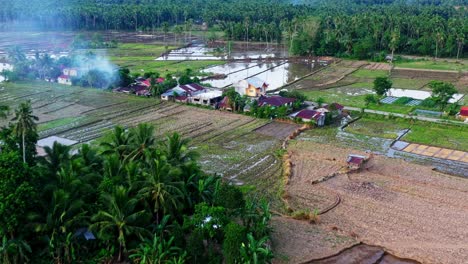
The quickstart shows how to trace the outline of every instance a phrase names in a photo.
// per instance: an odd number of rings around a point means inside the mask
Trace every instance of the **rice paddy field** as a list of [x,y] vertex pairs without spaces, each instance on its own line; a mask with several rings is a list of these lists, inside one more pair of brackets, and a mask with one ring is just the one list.
[[[191,147],[200,153],[202,168],[209,173],[215,173],[236,184],[254,185],[260,192],[270,198],[274,206],[281,206],[277,197],[280,192],[281,160],[277,153],[284,135],[290,135],[298,126],[272,122],[268,120],[251,118],[247,116],[165,102],[152,98],[143,98],[104,91],[39,82],[29,82],[27,83],[2,83],[3,88],[0,92],[0,101],[14,109],[19,103],[27,100],[31,101],[35,115],[39,117],[39,132],[41,139],[53,135],[77,141],[81,144],[100,139],[112,130],[114,126],[132,127],[142,123],[149,123],[155,125],[158,137],[162,139],[167,133],[178,132],[183,136],[191,139]],[[8,122],[2,121],[1,126]]]

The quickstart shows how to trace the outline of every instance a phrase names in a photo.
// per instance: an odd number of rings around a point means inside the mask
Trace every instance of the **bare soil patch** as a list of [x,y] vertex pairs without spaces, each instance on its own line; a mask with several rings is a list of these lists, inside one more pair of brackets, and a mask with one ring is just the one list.
[[260,134],[274,137],[281,140],[285,139],[287,137],[296,130],[301,127],[301,126],[297,124],[293,124],[277,122],[272,122],[255,130],[255,132]]
[[372,70],[389,70],[391,69],[391,65],[388,63],[379,63],[373,62],[368,65],[364,67],[365,69]]
[[[319,227],[325,228],[333,226],[367,244],[379,246],[395,256],[417,260],[426,263],[464,263],[468,256],[468,207],[466,203],[468,196],[468,180],[461,178],[453,177],[434,171],[429,167],[413,164],[400,160],[377,156],[371,159],[367,165],[368,168],[358,173],[346,175],[339,175],[319,184],[310,184],[311,179],[324,176],[343,165],[346,156],[350,153],[359,154],[359,151],[317,143],[301,141],[290,145],[294,167],[300,160],[316,166],[309,166],[310,170],[295,170],[287,189],[292,205],[301,208],[321,208],[329,204],[332,195],[339,195],[342,201],[336,208],[321,216]],[[321,163],[326,164],[325,169],[317,165]],[[328,192],[330,197],[323,197]]]

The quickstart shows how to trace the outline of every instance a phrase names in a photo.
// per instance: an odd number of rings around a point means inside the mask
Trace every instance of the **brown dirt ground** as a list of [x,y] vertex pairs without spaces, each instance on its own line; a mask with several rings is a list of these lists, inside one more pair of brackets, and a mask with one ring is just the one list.
[[300,125],[294,124],[276,122],[272,122],[255,130],[255,132],[259,133],[260,134],[274,137],[281,140],[285,139],[287,137],[297,129],[301,127]]
[[[323,177],[345,165],[345,158],[350,153],[363,154],[358,151],[317,143],[301,141],[291,143],[289,150],[292,154],[293,165],[293,175],[287,188],[291,205],[296,208],[322,208],[329,205],[336,193],[343,200],[336,208],[321,216],[319,227],[324,230],[337,229],[367,244],[380,246],[396,256],[413,259],[426,263],[465,263],[468,258],[468,215],[468,183],[466,179],[450,176],[434,171],[429,167],[413,164],[400,160],[377,156],[371,159],[362,172],[348,175],[340,175],[315,185],[310,184],[311,179]],[[322,251],[314,244],[328,243],[322,239],[313,243],[307,244],[299,250],[293,244],[283,246],[279,252],[290,252],[294,259],[307,260],[307,256],[320,256]],[[302,231],[297,231],[295,236],[304,236]],[[288,236],[288,240],[294,239]]]

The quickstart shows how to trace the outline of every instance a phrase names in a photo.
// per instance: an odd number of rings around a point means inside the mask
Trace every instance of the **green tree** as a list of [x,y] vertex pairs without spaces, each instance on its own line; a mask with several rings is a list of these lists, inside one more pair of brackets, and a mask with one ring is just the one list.
[[392,86],[393,84],[391,80],[387,77],[378,77],[374,80],[373,84],[373,88],[376,93],[378,96],[382,96],[385,95]]
[[273,254],[271,250],[267,244],[268,237],[264,237],[258,240],[255,239],[250,232],[247,236],[248,243],[242,243],[240,250],[242,258],[241,262],[247,264],[270,263],[273,258]]
[[223,243],[223,253],[226,264],[231,264],[240,263],[241,255],[240,251],[242,243],[246,243],[246,231],[244,227],[236,223],[232,222],[225,227],[224,231],[225,235]]
[[0,119],[2,119],[7,118],[9,109],[9,107],[5,105],[0,105]]
[[432,96],[431,96],[435,102],[439,105],[442,110],[445,109],[446,105],[447,105],[449,100],[458,92],[454,85],[450,83],[446,82],[438,81],[430,81],[429,86],[432,90]]
[[22,150],[23,162],[26,164],[27,160],[31,161],[36,152],[35,147],[38,138],[37,131],[37,126],[35,122],[39,120],[38,116],[33,115],[31,104],[28,100],[27,102],[21,103],[15,112],[15,115],[12,121],[15,122],[14,127],[14,132],[17,138],[20,139],[20,145]]
[[127,253],[127,240],[129,236],[141,236],[148,235],[148,230],[143,227],[148,224],[150,216],[145,209],[139,210],[137,209],[138,199],[132,197],[129,191],[124,186],[117,186],[112,194],[104,193],[102,196],[102,201],[105,208],[92,217],[93,224],[91,226],[91,230],[97,230],[100,237],[105,240],[110,240],[115,239],[119,246],[118,257],[118,262],[122,261],[123,255]]

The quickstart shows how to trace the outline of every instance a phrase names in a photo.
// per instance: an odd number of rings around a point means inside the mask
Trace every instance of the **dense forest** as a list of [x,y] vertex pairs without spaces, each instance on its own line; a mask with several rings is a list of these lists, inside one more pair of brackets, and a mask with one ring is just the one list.
[[0,24],[24,24],[36,29],[108,30],[112,29],[150,31],[158,29],[168,33],[173,25],[175,30],[180,30],[179,24],[186,31],[192,30],[195,26],[205,23],[211,28],[225,31],[225,40],[260,41],[274,43],[287,43],[292,53],[298,55],[324,55],[345,56],[357,58],[373,58],[379,60],[385,59],[385,53],[395,52],[408,54],[451,57],[463,57],[467,51],[465,43],[468,33],[467,0],[442,1],[438,0],[334,0],[330,1],[316,0],[291,1],[279,0],[270,1],[264,0],[232,0],[228,1],[216,0],[205,1],[199,0],[190,1],[148,0],[135,1],[123,0],[81,0],[68,3],[56,0],[38,1],[21,1],[7,1],[0,6]]
[[[203,174],[197,161],[198,154],[187,147],[190,142],[174,132],[159,140],[155,136],[155,128],[147,124],[142,124],[128,130],[118,127],[103,140],[90,146],[85,144],[74,150],[57,142],[51,147],[45,147],[45,156],[38,156],[36,152],[37,133],[36,118],[33,114],[30,103],[24,102],[15,110],[9,126],[0,128],[0,262],[5,264],[16,263],[263,263],[268,263],[272,258],[269,237],[270,232],[269,221],[271,217],[268,203],[246,194],[239,188],[222,181],[219,176]],[[0,106],[0,118],[6,118],[7,107]]]

